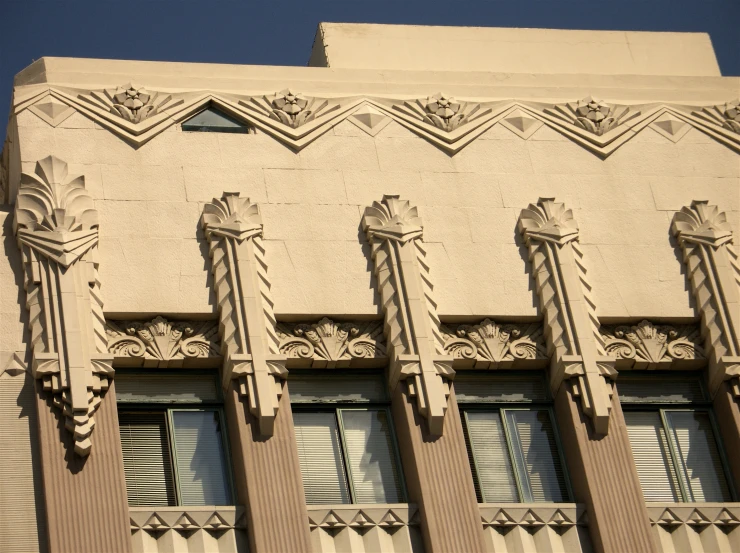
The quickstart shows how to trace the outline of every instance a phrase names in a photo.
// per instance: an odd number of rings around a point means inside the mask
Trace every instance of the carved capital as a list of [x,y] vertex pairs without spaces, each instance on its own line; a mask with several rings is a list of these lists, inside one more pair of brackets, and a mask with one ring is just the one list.
[[383,334],[383,325],[382,321],[356,322],[335,322],[327,318],[323,318],[316,323],[278,323],[277,330],[280,340],[279,351],[288,358],[289,367],[326,368],[366,367],[381,366],[387,362],[387,357]]
[[671,229],[680,244],[692,290],[701,319],[701,328],[706,354],[709,359],[709,379],[710,392],[714,394],[722,382],[740,375],[740,265],[737,252],[733,246],[733,235],[724,213],[716,206],[711,206],[705,201],[693,201],[691,205],[683,207],[674,217]]
[[14,229],[23,260],[27,308],[29,312],[32,354],[31,367],[33,376],[43,382],[43,389],[51,393],[53,404],[63,412],[66,428],[74,435],[75,451],[80,456],[87,456],[92,448],[91,435],[95,424],[94,415],[113,375],[112,356],[108,352],[98,274],[97,248],[98,242],[98,216],[92,199],[85,189],[83,177],[69,177],[67,164],[56,157],[50,156],[37,162],[34,174],[23,173],[15,210]]
[[518,227],[529,250],[529,257],[544,318],[544,327],[548,351],[551,357],[550,372],[551,389],[556,393],[564,380],[574,379],[574,394],[580,398],[584,412],[592,418],[597,433],[606,434],[611,410],[612,386],[605,380],[616,378],[615,359],[607,356],[600,333],[595,304],[591,294],[591,286],[579,242],[578,228],[571,211],[551,198],[541,198],[537,204],[531,204],[521,212]]
[[700,329],[696,326],[656,325],[649,321],[644,320],[636,325],[607,325],[600,327],[607,355],[617,358],[617,369],[667,369],[680,368],[687,369],[700,368],[705,362],[704,352],[700,344]]
[[280,353],[265,255],[262,239],[262,225],[258,206],[236,193],[224,193],[223,197],[206,204],[201,222],[209,243],[219,315],[219,331],[222,339],[223,367],[223,386],[227,390],[232,379],[239,380],[236,387],[241,397],[248,397],[250,412],[258,419],[261,434],[271,436],[282,389],[280,380],[288,376],[285,367],[286,357]]
[[453,357],[453,367],[458,368],[494,369],[503,368],[529,368],[546,366],[548,359],[542,327],[541,323],[507,324],[499,324],[487,318],[475,325],[458,325],[455,331],[446,326],[441,326],[444,339],[444,351]]
[[167,368],[174,368],[186,366],[200,366],[197,360],[220,359],[220,347],[218,343],[218,324],[213,321],[169,321],[160,316],[150,321],[106,321],[106,332],[108,339],[108,351],[125,364],[136,366]]
[[389,381],[392,391],[403,380],[409,380],[409,393],[416,397],[419,410],[429,423],[430,431],[437,436],[442,433],[449,392],[448,380],[453,377],[452,358],[436,348],[442,343],[439,320],[433,298],[433,288],[422,240],[422,222],[415,207],[395,196],[384,196],[383,200],[366,208],[362,223],[371,247],[374,268],[384,309],[384,330],[391,360]]

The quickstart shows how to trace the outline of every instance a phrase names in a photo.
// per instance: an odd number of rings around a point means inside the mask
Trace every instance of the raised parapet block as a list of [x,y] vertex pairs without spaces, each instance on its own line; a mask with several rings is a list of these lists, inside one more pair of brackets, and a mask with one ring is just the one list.
[[606,380],[616,378],[615,358],[607,356],[599,329],[595,303],[591,294],[591,287],[579,242],[579,229],[571,211],[551,198],[540,198],[537,204],[531,204],[520,213],[518,227],[529,250],[529,257],[543,316],[548,353],[551,357],[550,370],[550,387],[555,395],[564,381],[574,379],[573,393],[580,398],[583,410],[592,420],[597,434],[607,434],[611,409],[612,385]]
[[205,205],[201,221],[209,244],[219,315],[219,330],[222,341],[223,369],[223,387],[227,391],[233,379],[237,381],[236,389],[241,397],[248,398],[249,410],[258,419],[260,432],[264,437],[272,435],[282,389],[280,380],[287,376],[286,357],[279,352],[279,345],[264,249],[262,241],[262,222],[258,206],[238,193],[224,193],[221,199],[215,199]]
[[383,306],[385,324],[384,328],[390,360],[389,384],[392,392],[401,380],[408,380],[410,396],[416,396],[419,412],[428,420],[430,432],[434,435],[442,435],[449,391],[449,380],[454,376],[452,357],[437,349],[443,343],[430,274],[422,239],[423,227],[416,207],[394,195],[385,195],[382,200],[366,208],[362,223],[371,247],[375,273]]
[[92,199],[85,188],[84,177],[69,177],[67,163],[55,157],[50,156],[37,162],[34,173],[22,173],[15,211],[14,230],[22,256],[32,355],[32,374],[52,396],[53,405],[62,411],[65,428],[74,435],[74,451],[81,456],[88,456],[92,447],[91,437],[95,424],[94,415],[113,376],[112,355],[108,353],[97,259],[98,237],[98,215]]
[[334,23],[319,23],[309,65],[318,67],[401,70],[553,74],[721,76],[709,35],[704,33],[569,30],[549,29],[462,27]]
[[733,245],[733,233],[724,213],[717,206],[709,205],[707,201],[693,201],[691,205],[683,207],[674,217],[671,229],[682,249],[683,258],[701,319],[702,334],[705,340],[705,348],[709,361],[709,391],[714,395],[725,380],[730,381],[734,396],[740,399],[740,265],[737,252]]

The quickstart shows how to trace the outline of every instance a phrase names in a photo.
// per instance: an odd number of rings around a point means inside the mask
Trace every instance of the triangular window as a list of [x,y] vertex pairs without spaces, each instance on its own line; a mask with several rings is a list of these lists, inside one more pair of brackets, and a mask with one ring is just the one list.
[[254,133],[254,129],[245,123],[239,121],[227,115],[213,106],[209,107],[193,116],[182,124],[182,131],[203,132],[242,133]]

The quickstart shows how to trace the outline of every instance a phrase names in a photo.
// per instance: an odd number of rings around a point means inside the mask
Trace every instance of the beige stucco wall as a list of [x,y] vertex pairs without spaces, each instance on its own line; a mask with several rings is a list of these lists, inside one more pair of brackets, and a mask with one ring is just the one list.
[[706,199],[727,211],[736,229],[740,226],[740,157],[694,128],[676,144],[649,128],[603,160],[544,125],[526,142],[499,124],[452,157],[394,122],[372,138],[346,120],[297,154],[264,133],[254,135],[182,132],[177,124],[137,149],[77,113],[55,129],[27,110],[17,116],[23,170],[31,173],[36,160],[53,154],[70,163],[70,173],[83,173],[101,216],[101,269],[106,313],[183,313],[210,316],[215,312],[205,244],[197,222],[205,202],[225,191],[240,191],[261,204],[276,313],[280,316],[348,314],[376,316],[380,311],[363,238],[358,228],[364,207],[384,194],[398,193],[421,207],[440,316],[538,316],[538,307],[523,248],[516,237],[516,219],[521,209],[541,196],[553,196],[572,207],[581,228],[581,239],[591,268],[600,317],[618,319],[641,317],[691,319],[695,316],[677,248],[668,235],[673,212],[694,199]]

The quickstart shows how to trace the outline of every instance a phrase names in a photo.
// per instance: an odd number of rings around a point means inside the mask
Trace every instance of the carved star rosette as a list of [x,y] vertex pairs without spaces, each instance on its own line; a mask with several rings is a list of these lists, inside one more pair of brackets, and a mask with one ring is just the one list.
[[82,456],[88,455],[92,447],[91,435],[95,425],[94,415],[114,373],[111,356],[107,351],[97,257],[98,233],[98,215],[92,199],[85,189],[83,177],[69,177],[66,163],[55,157],[50,156],[37,162],[34,174],[23,172],[15,210],[14,229],[23,260],[27,308],[29,312],[32,358],[31,364],[33,376],[42,382],[42,388],[51,395],[52,404],[63,412],[65,429],[72,432],[75,452]]

